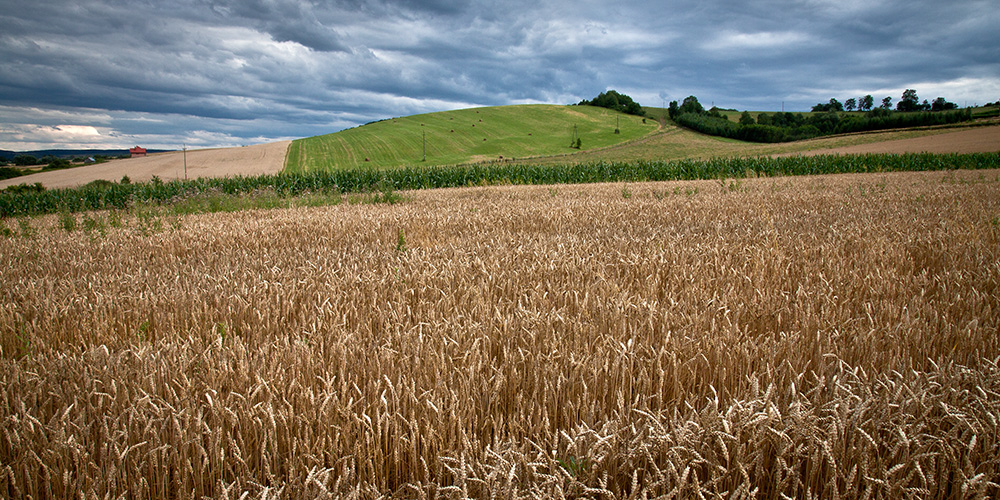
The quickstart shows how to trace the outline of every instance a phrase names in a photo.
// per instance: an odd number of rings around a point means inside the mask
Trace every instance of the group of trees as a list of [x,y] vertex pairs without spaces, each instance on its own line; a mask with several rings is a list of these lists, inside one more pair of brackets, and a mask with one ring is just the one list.
[[723,110],[714,106],[710,109],[706,111],[695,96],[687,96],[679,106],[677,101],[673,101],[669,104],[668,113],[669,117],[674,120],[679,116],[683,114],[703,115],[712,118],[728,119],[721,111],[736,111],[734,110]]
[[577,105],[586,105],[602,107],[628,114],[639,116],[644,116],[645,112],[639,104],[634,101],[628,95],[622,94],[614,90],[610,90],[600,94],[592,100],[583,100]]
[[97,154],[91,155],[86,158],[78,156],[71,157],[67,156],[57,156],[49,154],[39,157],[29,154],[22,153],[11,157],[4,157],[0,156],[0,166],[11,165],[19,167],[34,167],[41,166],[48,170],[67,168],[75,164],[87,163],[90,158],[97,163],[102,163],[114,159],[129,158],[129,154],[117,155],[113,155]]
[[8,161],[0,157],[0,164],[4,165],[9,164],[16,166],[23,167],[44,165],[46,168],[53,169],[65,168],[71,166],[70,160],[50,155],[43,156],[42,158],[38,158],[32,155],[22,154],[18,154]]
[[[936,112],[954,110],[958,108],[956,104],[949,102],[941,96],[929,103],[926,99],[921,103],[915,89],[906,89],[903,93],[900,100],[896,105],[896,110],[903,112],[930,111]],[[815,112],[872,111],[874,104],[874,98],[870,94],[856,99],[851,97],[843,103],[832,97],[827,103],[820,103],[813,106],[811,110]],[[887,110],[892,110],[892,99],[889,95],[882,99],[880,109]]]
[[831,98],[828,103],[821,103],[814,105],[811,109],[812,112],[835,112],[852,111],[857,108],[860,111],[871,111],[873,104],[873,99],[871,95],[867,95],[859,100],[852,98],[848,99],[844,104],[835,98]]
[[43,165],[43,171],[63,169],[73,166],[70,160],[49,155],[45,156],[40,159],[30,155],[25,155],[21,154],[16,156],[9,161],[0,158],[0,180],[18,177],[27,173],[27,172],[21,169],[5,166],[11,164],[18,167],[23,167]]
[[[63,168],[73,163],[84,163],[86,158],[78,157],[71,158],[52,155],[46,155],[39,158],[30,154],[18,154],[12,158],[8,159],[0,157],[0,164],[11,164],[15,166],[27,167],[34,166],[46,166],[52,168]],[[111,159],[111,157],[100,155],[94,155],[92,158],[106,160]]]
[[11,160],[14,166],[26,166],[43,165],[45,164],[45,160],[50,159],[46,157],[41,160],[34,156],[30,155],[19,154]]
[[680,106],[676,101],[670,103],[669,116],[678,124],[706,134],[754,142],[784,142],[834,134],[954,123],[971,119],[971,110],[952,111],[937,113],[894,113],[885,108],[873,108],[862,114],[842,114],[834,107],[825,112],[816,112],[807,114],[783,112],[779,113],[759,113],[755,119],[749,112],[742,112],[738,122],[731,121],[716,108],[706,112],[694,96],[688,96]]

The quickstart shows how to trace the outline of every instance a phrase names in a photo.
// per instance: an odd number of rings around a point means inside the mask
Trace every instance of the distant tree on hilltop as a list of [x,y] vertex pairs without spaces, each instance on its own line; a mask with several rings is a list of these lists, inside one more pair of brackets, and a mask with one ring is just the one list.
[[896,106],[897,111],[906,112],[918,111],[922,109],[915,89],[906,89],[902,95],[901,99]]
[[870,111],[874,104],[874,99],[872,95],[868,94],[861,99],[858,106],[860,111]]
[[639,104],[635,102],[628,95],[622,94],[614,90],[610,90],[600,94],[592,100],[583,100],[577,105],[586,105],[602,107],[629,114],[640,116],[644,116],[645,112]]
[[689,113],[704,114],[705,110],[696,97],[692,95],[685,98],[682,103],[679,109],[679,114]]
[[944,97],[937,97],[931,104],[931,111],[942,111],[958,109],[956,103],[948,102]]
[[828,103],[820,103],[812,107],[812,112],[824,112],[833,111],[837,112],[844,111],[844,105],[834,98],[831,98]]

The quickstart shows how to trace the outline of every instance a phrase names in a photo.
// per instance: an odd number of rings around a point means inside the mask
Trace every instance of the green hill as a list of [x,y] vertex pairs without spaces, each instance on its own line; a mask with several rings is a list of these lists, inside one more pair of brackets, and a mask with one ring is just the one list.
[[410,116],[385,120],[331,134],[293,141],[288,151],[285,168],[286,172],[299,172],[360,167],[387,168],[408,165],[440,165],[542,156],[549,156],[578,153],[577,149],[570,147],[574,137],[580,138],[583,152],[634,140],[654,133],[659,126],[655,120],[619,113],[603,108],[587,106],[518,105],[466,109]]

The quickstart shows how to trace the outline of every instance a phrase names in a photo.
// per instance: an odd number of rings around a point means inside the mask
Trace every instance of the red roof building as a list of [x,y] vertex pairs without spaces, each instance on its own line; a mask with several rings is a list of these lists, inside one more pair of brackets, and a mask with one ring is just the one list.
[[147,156],[147,149],[138,146],[129,149],[130,154],[130,158],[143,157]]

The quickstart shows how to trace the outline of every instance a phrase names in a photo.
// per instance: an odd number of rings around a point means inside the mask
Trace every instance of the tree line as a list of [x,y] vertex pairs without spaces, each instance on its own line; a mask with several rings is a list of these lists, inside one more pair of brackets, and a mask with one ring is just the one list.
[[[688,96],[679,106],[676,100],[670,103],[668,114],[676,124],[707,134],[746,141],[771,143],[801,140],[826,135],[910,127],[948,124],[972,120],[971,109],[957,110],[957,106],[942,107],[940,112],[917,113],[890,111],[891,98],[884,99],[882,107],[872,109],[870,95],[861,98],[864,114],[844,114],[845,107],[833,98],[830,103],[807,114],[786,112],[759,113],[756,118],[745,110],[737,122],[733,122],[717,108],[705,110],[695,96]],[[909,91],[903,95],[906,103],[913,103],[917,93]],[[897,104],[897,109],[910,109],[908,104],[900,108]],[[929,110],[935,110],[933,104]],[[943,98],[938,99],[948,104]]]
[[[936,112],[954,110],[959,109],[956,104],[948,101],[943,97],[937,97],[933,102],[929,102],[925,99],[921,103],[915,89],[906,89],[903,93],[900,100],[896,105],[896,111],[905,112],[930,111]],[[842,103],[835,98],[831,98],[827,103],[818,103],[812,107],[812,112],[824,112],[833,111],[837,112],[866,111],[873,111],[874,101],[873,96],[869,94],[859,98],[850,98]],[[892,110],[892,96],[887,96],[882,99],[879,109]]]
[[[72,166],[71,161],[66,159],[53,156],[46,156],[40,159],[34,157],[29,155],[17,155],[9,162],[18,167],[44,165],[41,171],[46,171],[64,169]],[[16,168],[8,167],[8,162],[0,158],[0,180],[18,177],[30,173],[35,173]]]

